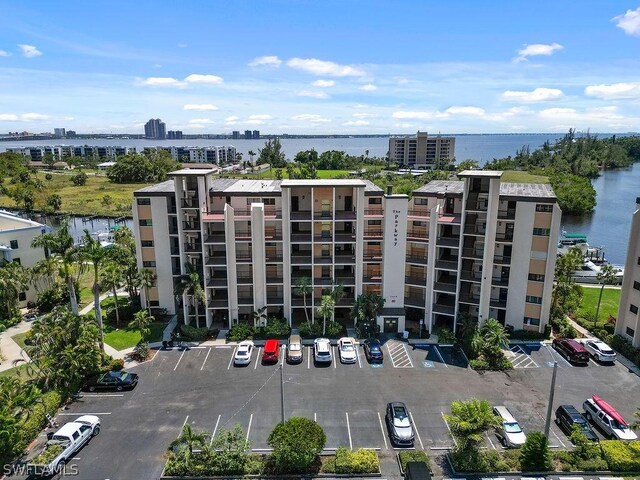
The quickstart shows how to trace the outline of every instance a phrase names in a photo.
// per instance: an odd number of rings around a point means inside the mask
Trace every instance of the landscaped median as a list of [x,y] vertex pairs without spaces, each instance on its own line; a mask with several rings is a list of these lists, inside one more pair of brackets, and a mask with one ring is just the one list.
[[272,448],[270,453],[249,453],[250,445],[240,425],[228,430],[222,428],[214,438],[209,432],[195,432],[188,424],[184,426],[180,436],[171,444],[166,456],[167,460],[161,478],[165,479],[182,478],[211,478],[235,476],[287,476],[294,475],[333,476],[337,475],[350,477],[380,475],[380,467],[377,452],[371,449],[361,449],[353,451],[343,447],[332,453],[325,453],[326,436],[319,424],[312,420],[301,417],[292,417],[284,423],[277,424],[269,436],[268,445]]

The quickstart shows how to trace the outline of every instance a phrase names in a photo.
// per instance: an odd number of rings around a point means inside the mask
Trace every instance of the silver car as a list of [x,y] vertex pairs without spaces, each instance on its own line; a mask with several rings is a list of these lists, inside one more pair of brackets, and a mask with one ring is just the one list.
[[387,404],[387,406],[385,418],[389,432],[390,437],[392,444],[400,446],[413,446],[414,442],[414,431],[410,415],[405,404],[401,402],[393,402]]
[[496,434],[500,439],[501,443],[505,448],[522,446],[526,440],[526,436],[522,429],[509,410],[504,406],[497,406],[493,408],[493,413],[500,418],[501,422],[500,426],[496,430]]

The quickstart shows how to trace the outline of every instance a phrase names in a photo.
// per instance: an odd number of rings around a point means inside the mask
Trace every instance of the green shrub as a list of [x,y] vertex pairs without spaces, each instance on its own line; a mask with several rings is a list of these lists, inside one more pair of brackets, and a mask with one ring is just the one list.
[[430,461],[428,456],[425,452],[420,450],[410,451],[406,451],[402,450],[398,454],[402,470],[406,472],[407,463],[412,462],[421,462],[426,464],[428,469],[431,471]]
[[326,436],[321,426],[314,421],[303,417],[291,417],[284,423],[277,424],[270,434],[267,443],[273,450],[270,458],[270,462],[275,471],[286,473],[306,473],[317,460],[318,455],[323,449],[326,443]]
[[285,338],[290,335],[291,329],[287,321],[283,319],[274,318],[270,318],[267,322],[266,326],[261,329],[265,337],[272,338]]
[[322,325],[318,323],[304,322],[299,327],[299,334],[304,338],[316,338],[322,334]]
[[600,442],[603,454],[610,470],[618,472],[635,472],[640,471],[640,441],[605,440]]
[[180,329],[181,333],[181,336],[184,341],[203,341],[213,337],[217,337],[217,330],[213,330],[206,327],[199,328],[189,325],[181,325]]
[[548,440],[543,433],[534,431],[527,434],[526,440],[520,450],[520,462],[522,471],[549,471],[552,467],[552,458],[549,447]]
[[121,371],[124,367],[124,360],[122,359],[113,359],[110,363],[110,370],[113,371]]
[[329,337],[341,337],[343,333],[345,330],[344,326],[340,323],[335,321],[332,321],[326,324],[326,335]]
[[62,400],[60,393],[56,391],[51,391],[44,394],[41,398],[40,402],[34,405],[30,414],[25,421],[21,424],[20,428],[22,436],[21,445],[17,446],[17,450],[21,450],[33,440],[41,431],[47,422],[46,415],[54,416],[61,404]]
[[455,344],[456,340],[455,334],[449,329],[445,327],[441,327],[437,332],[438,342],[442,344]]
[[264,456],[257,454],[251,454],[247,456],[245,467],[245,475],[260,475],[264,473],[265,461]]
[[376,452],[370,449],[359,449],[356,451],[352,451],[344,447],[341,447],[336,450],[335,459],[335,474],[354,474],[375,473],[379,471],[379,461]]
[[473,448],[469,448],[467,449],[454,451],[448,455],[452,464],[457,472],[475,472],[482,473],[490,471],[490,465],[488,461],[488,457],[483,453],[486,453]]
[[243,323],[237,323],[231,327],[227,334],[227,340],[230,341],[237,342],[245,340],[253,336],[255,332],[253,327],[247,324]]
[[0,333],[4,332],[6,330],[6,326],[2,323],[0,323]]
[[149,355],[150,351],[149,343],[145,341],[140,341],[134,348],[132,356],[136,361],[143,361],[147,359]]
[[551,332],[551,327],[548,323],[545,327],[544,332],[541,333],[536,331],[522,330],[518,330],[514,331],[509,335],[511,340],[540,340],[549,339]]
[[640,350],[633,347],[629,341],[625,338],[620,335],[614,335],[611,340],[610,346],[616,350],[625,357],[633,362],[640,367]]
[[599,443],[593,442],[589,440],[581,429],[574,424],[570,438],[576,447],[571,453],[573,470],[591,471],[604,470],[608,468],[607,464],[602,455],[602,450]]

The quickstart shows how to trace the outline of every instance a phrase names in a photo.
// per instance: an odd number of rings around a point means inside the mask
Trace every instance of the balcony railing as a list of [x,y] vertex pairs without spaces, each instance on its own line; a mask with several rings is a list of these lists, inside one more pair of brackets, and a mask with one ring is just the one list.
[[225,235],[224,233],[217,233],[213,234],[210,234],[205,237],[205,243],[224,243],[226,242]]
[[281,262],[283,261],[283,257],[282,253],[272,253],[274,254],[267,253],[265,257],[265,261],[268,263]]
[[346,210],[336,210],[335,213],[335,219],[338,220],[352,220],[356,219],[356,214],[354,211]]
[[238,297],[238,304],[241,305],[253,305],[253,296],[244,296],[244,295]]
[[470,258],[481,259],[483,256],[483,250],[482,250],[478,248],[463,248],[462,252],[462,256],[466,258]]
[[413,217],[428,217],[429,215],[429,210],[425,208],[411,208],[413,209],[408,209],[408,216]]
[[508,233],[497,233],[496,236],[496,241],[499,242],[512,242],[513,240],[513,235],[512,233],[506,234]]
[[382,279],[380,274],[373,274],[373,275],[364,273],[363,278],[363,282],[366,283],[380,283]]
[[459,238],[453,237],[439,237],[437,240],[437,245],[439,246],[454,247],[458,247],[459,245]]
[[505,298],[505,300],[499,299],[495,299],[491,298],[490,301],[490,305],[491,307],[502,308],[506,308],[506,304],[507,302]]
[[383,214],[383,209],[381,208],[369,208],[364,210],[364,215],[367,216],[382,216]]
[[471,270],[462,270],[461,273],[460,278],[463,280],[469,281],[480,282],[482,278],[482,276],[481,272],[475,272]]
[[323,233],[325,234],[314,234],[313,238],[315,242],[324,242],[331,243],[333,239],[331,234]]
[[250,230],[244,230],[242,231],[236,231],[235,234],[235,239],[241,241],[250,241],[252,238],[252,234]]
[[249,209],[241,209],[235,208],[234,211],[234,218],[237,219],[241,218],[242,219],[246,218],[251,216],[251,210]]
[[228,299],[210,299],[208,302],[208,306],[211,308],[228,308]]
[[455,308],[453,305],[449,305],[437,303],[433,304],[432,312],[438,314],[451,315],[452,317],[455,313]]
[[492,280],[492,285],[499,286],[508,286],[509,282],[509,278],[508,276],[506,277],[493,277]]
[[406,306],[424,307],[425,305],[425,297],[409,296],[407,298],[406,296],[404,301]]
[[419,285],[424,286],[426,283],[426,277],[420,276],[406,276],[405,278],[405,282],[406,284]]
[[198,202],[198,198],[196,197],[186,197],[188,198],[184,198],[181,200],[181,204],[182,208],[199,208]]
[[183,230],[186,231],[200,231],[200,226],[199,222],[183,222]]
[[293,254],[295,255],[291,255],[291,261],[292,265],[306,264],[310,264],[312,263],[310,254],[304,255],[297,255]]
[[464,234],[475,235],[484,235],[486,231],[485,229],[479,226],[471,224],[472,225],[465,225],[464,230]]
[[297,280],[301,278],[310,278],[312,275],[311,271],[293,271],[291,275],[291,276],[293,280]]
[[457,270],[457,260],[441,259],[436,261],[435,267],[438,269],[451,270]]
[[341,283],[348,286],[355,285],[355,277],[352,275],[345,276],[341,275],[336,275],[335,280],[335,282],[339,284]]
[[366,228],[363,235],[365,239],[368,238],[380,238],[383,236],[383,232],[382,228]]
[[336,263],[346,264],[350,264],[355,263],[355,255],[353,254],[336,254],[334,257]]
[[238,276],[237,279],[237,284],[242,285],[253,284],[253,277],[251,276]]
[[282,296],[275,296],[267,295],[267,304],[272,305],[283,305],[284,301]]
[[264,212],[265,217],[274,218],[278,218],[276,219],[282,218],[282,210],[280,209],[276,209],[272,207],[269,207],[265,206],[264,211]]
[[283,282],[283,276],[280,275],[276,276],[271,276],[267,275],[266,282],[268,284],[282,284]]
[[333,285],[333,279],[329,277],[315,277],[313,283],[315,284],[313,285],[329,286]]
[[283,239],[283,235],[281,230],[265,230],[265,240],[268,241],[280,241]]
[[295,243],[304,243],[311,242],[312,238],[311,232],[307,232],[303,233],[297,232],[299,233],[292,233],[291,236],[291,241]]
[[184,248],[185,252],[201,252],[202,250],[202,244],[198,242],[196,243],[186,243]]
[[333,257],[330,255],[324,256],[326,255],[323,255],[319,256],[314,256],[314,263],[319,264],[329,264],[333,263]]
[[381,261],[382,259],[382,252],[377,250],[365,250],[363,255],[363,259],[366,260]]
[[330,210],[328,211],[315,211],[313,212],[313,216],[314,220],[330,220],[333,218],[332,211]]
[[499,264],[510,264],[511,262],[511,256],[507,256],[495,255],[494,258],[494,263]]
[[459,298],[459,302],[467,303],[476,305],[479,304],[480,297],[479,294],[475,294],[468,292],[461,292]]
[[434,290],[439,291],[447,292],[448,293],[455,293],[456,289],[456,285],[455,283],[443,282],[435,282],[434,286]]
[[498,211],[498,219],[505,220],[511,220],[515,219],[515,216],[516,210],[512,208],[513,209],[499,210]]
[[240,252],[242,253],[236,253],[236,262],[239,263],[251,263],[252,261],[252,257],[251,253]]
[[207,287],[222,287],[227,286],[227,278],[225,277],[212,277],[214,278],[210,278],[207,282]]
[[407,237],[408,239],[425,241],[429,238],[428,233],[426,229],[419,229],[413,228],[415,229],[408,229],[407,232]]
[[312,211],[308,210],[299,211],[301,210],[297,211],[292,211],[290,214],[290,219],[293,220],[310,220],[311,218],[311,212]]
[[348,243],[355,242],[355,234],[351,232],[341,232],[337,231],[335,234],[335,241],[338,243]]

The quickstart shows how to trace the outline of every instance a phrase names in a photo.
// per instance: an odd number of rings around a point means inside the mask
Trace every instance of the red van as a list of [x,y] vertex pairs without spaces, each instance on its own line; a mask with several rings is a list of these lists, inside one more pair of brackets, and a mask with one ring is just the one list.
[[552,344],[554,348],[568,360],[573,363],[576,364],[588,365],[590,357],[589,353],[582,344],[573,339],[563,338],[555,338]]
[[279,348],[280,350],[279,340],[275,339],[267,339],[264,345],[263,357],[262,358],[263,363],[272,362],[277,362],[279,357]]

